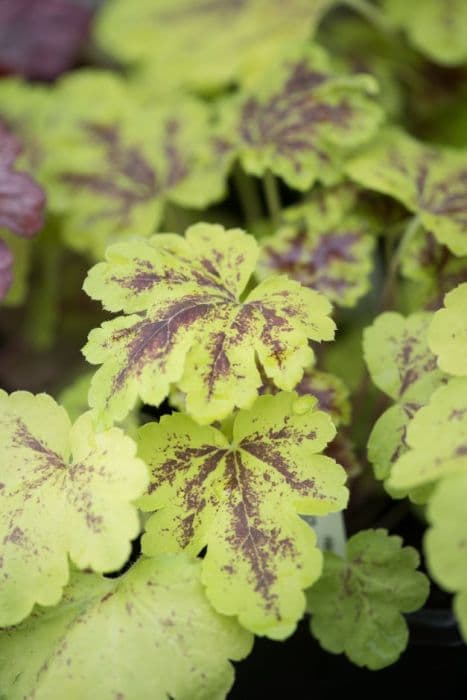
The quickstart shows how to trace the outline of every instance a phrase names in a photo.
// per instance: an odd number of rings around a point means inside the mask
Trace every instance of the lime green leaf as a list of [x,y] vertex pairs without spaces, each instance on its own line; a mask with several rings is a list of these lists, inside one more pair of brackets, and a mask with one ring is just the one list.
[[375,385],[396,402],[378,420],[374,426],[368,442],[368,456],[374,467],[376,478],[383,479],[388,477],[394,464],[407,448],[407,426],[410,421],[444,379],[443,373],[437,368],[436,359],[429,348],[427,336],[432,314],[425,312],[416,313],[406,318],[394,312],[388,312],[379,316],[373,324],[365,330],[363,340],[364,356],[372,379]]
[[463,376],[467,375],[467,282],[460,285],[447,294],[444,301],[445,307],[435,313],[429,332],[429,340],[431,349],[438,357],[438,364],[444,371],[450,374]]
[[430,402],[418,412],[408,427],[406,441],[410,450],[400,457],[393,467],[389,481],[390,486],[397,489],[409,489],[426,484],[430,484],[447,475],[467,471],[467,379],[463,378],[450,379],[448,384],[437,389],[432,396]]
[[259,278],[263,278],[274,273],[285,273],[302,284],[325,294],[332,301],[342,306],[353,306],[369,289],[369,276],[373,266],[374,237],[368,234],[368,222],[354,214],[343,218],[327,227],[325,214],[318,214],[314,205],[303,205],[292,209],[284,215],[290,223],[285,224],[271,237],[262,240],[262,251],[258,267]]
[[227,141],[231,137],[245,172],[260,176],[269,170],[284,179],[287,184],[299,190],[307,190],[318,179],[328,183],[336,182],[340,176],[342,158],[349,150],[367,141],[374,133],[381,119],[381,112],[370,96],[376,89],[376,82],[368,75],[342,76],[335,71],[327,54],[319,47],[306,45],[291,52],[276,65],[271,65],[260,81],[249,90],[225,104],[224,125]]
[[221,2],[206,0],[160,0],[155,4],[153,0],[139,0],[137,8],[131,0],[115,0],[105,6],[97,26],[97,38],[103,48],[123,60],[143,67],[159,88],[182,85],[204,91],[212,90],[236,80],[244,80],[269,65],[287,46],[308,39],[322,16],[334,0],[288,0],[286,5],[280,0],[249,0]]
[[107,262],[96,265],[89,273],[84,288],[91,297],[102,300],[105,308],[112,311],[123,310],[131,315],[120,316],[91,332],[84,353],[89,362],[103,365],[93,379],[90,394],[90,405],[98,409],[102,419],[122,419],[134,404],[138,395],[147,403],[157,405],[168,395],[172,383],[187,395],[186,409],[198,422],[207,423],[226,417],[234,407],[249,407],[257,395],[262,382],[256,366],[256,355],[266,374],[280,389],[291,390],[314,357],[306,339],[320,340],[333,338],[334,322],[329,318],[330,304],[323,296],[283,277],[268,278],[242,300],[242,294],[256,265],[258,246],[254,238],[237,229],[227,231],[218,225],[198,224],[188,228],[185,238],[172,234],[158,234],[149,240],[117,245],[107,250]]
[[347,164],[347,173],[358,183],[366,187],[391,196],[398,200],[417,215],[427,230],[432,232],[438,241],[445,244],[456,256],[467,255],[467,161],[464,152],[438,148],[424,144],[394,128],[379,135],[378,140],[365,151]]
[[49,396],[42,394],[36,396],[22,391],[9,395],[0,390],[0,456],[2,467],[0,498],[0,563],[0,626],[15,624],[28,615],[34,604],[53,605],[59,601],[68,576],[68,555],[78,567],[104,572],[121,568],[130,554],[130,541],[140,532],[137,511],[131,502],[140,496],[147,484],[147,471],[144,464],[135,457],[136,445],[116,427],[96,435],[89,414],[84,414],[72,427],[66,412]]
[[425,536],[424,544],[428,567],[432,576],[441,586],[449,591],[457,594],[454,600],[454,611],[459,621],[464,638],[467,640],[467,558],[465,548],[467,532],[467,522],[465,504],[467,496],[467,473],[463,473],[449,476],[441,480],[429,502],[427,513],[431,526]]
[[435,580],[448,590],[454,592],[467,588],[467,557],[465,551],[465,541],[467,530],[467,521],[465,505],[467,494],[467,472],[447,477],[441,480],[429,502],[427,513],[431,526],[425,536],[425,549],[430,572]]
[[296,514],[321,515],[342,509],[346,504],[345,472],[332,459],[318,454],[334,436],[335,430],[328,415],[315,409],[316,399],[282,392],[276,396],[260,396],[250,411],[241,411],[234,420],[232,443],[214,427],[201,427],[182,414],[162,418],[159,424],[152,423],[142,427],[139,453],[149,466],[152,473],[148,494],[138,501],[144,510],[158,510],[147,522],[147,530],[142,541],[143,551],[149,554],[186,549],[194,555],[207,545],[207,553],[203,560],[202,577],[209,599],[220,613],[238,616],[241,624],[255,633],[281,639],[289,634],[303,613],[305,603],[302,590],[316,580],[321,570],[321,555],[316,546],[316,535]]
[[18,627],[0,632],[0,685],[8,700],[55,700],[84,698],[140,700],[148,698],[152,700],[220,700],[225,697],[233,682],[234,671],[227,659],[238,660],[249,654],[252,638],[235,621],[218,615],[207,602],[200,580],[200,562],[191,560],[183,555],[165,555],[154,559],[140,559],[122,578],[110,579],[93,574],[74,573],[60,606],[53,609],[36,609],[30,617]]
[[175,96],[162,101],[131,90],[123,80],[110,73],[83,70],[63,79],[56,91],[57,104],[68,106],[53,125],[54,168],[54,203],[65,213],[64,236],[68,244],[75,249],[90,252],[96,257],[102,257],[108,244],[137,235],[147,236],[155,232],[161,221],[166,202],[199,209],[223,197],[227,171],[230,164],[229,151],[224,143],[215,137],[210,122],[210,109],[195,98]]
[[467,62],[467,44],[465,40],[467,33],[467,6],[464,0],[418,0],[414,2],[406,2],[406,0],[384,0],[384,7],[392,21],[398,26],[405,31],[413,45],[428,57],[438,63],[449,66],[461,64]]
[[[61,391],[58,397],[58,402],[67,412],[72,421],[76,420],[85,412],[89,410],[88,395],[94,372],[87,372],[78,376],[74,381]],[[128,436],[136,440],[138,435],[139,422],[138,415],[139,405],[135,410],[129,413],[120,426]]]
[[332,553],[325,553],[324,574],[308,593],[308,609],[312,613],[311,630],[325,649],[333,653],[344,653],[355,664],[374,670],[383,668],[395,662],[408,643],[408,629],[402,614],[416,610],[423,605],[429,593],[429,582],[425,575],[415,570],[419,564],[419,554],[411,547],[402,547],[402,540],[398,537],[388,535],[386,530],[369,530],[360,532],[348,541],[346,561]]

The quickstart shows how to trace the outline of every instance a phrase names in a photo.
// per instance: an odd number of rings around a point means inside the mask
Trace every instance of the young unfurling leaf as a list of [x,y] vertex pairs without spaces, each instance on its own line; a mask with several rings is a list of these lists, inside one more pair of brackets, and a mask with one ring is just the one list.
[[327,183],[336,182],[340,176],[342,158],[350,149],[367,141],[374,133],[381,119],[381,110],[369,96],[376,91],[376,83],[372,77],[365,75],[340,75],[335,71],[327,54],[320,47],[307,45],[289,54],[278,63],[270,66],[262,79],[249,90],[225,105],[225,132],[227,140],[231,139],[246,172],[260,176],[269,170],[282,178],[289,186],[305,191],[318,179]]
[[467,471],[467,378],[454,378],[433,393],[429,403],[418,412],[408,427],[406,441],[409,450],[399,458],[393,467],[388,485],[397,489],[408,489],[427,484],[431,484],[447,475]]
[[[338,376],[318,370],[313,367],[305,370],[302,378],[298,384],[293,388],[299,396],[311,395],[317,399],[317,404],[319,409],[329,414],[335,426],[344,425],[349,424],[351,409],[349,395],[349,391],[344,383]],[[280,391],[272,382],[263,376],[263,385],[260,390],[260,394],[276,394]]]
[[197,224],[188,229],[185,237],[172,234],[158,234],[149,240],[117,245],[108,249],[106,262],[96,265],[89,273],[84,289],[92,298],[102,300],[105,308],[111,311],[124,310],[128,315],[121,316],[92,331],[83,352],[90,363],[104,365],[95,373],[90,392],[90,404],[99,410],[102,419],[123,419],[139,396],[147,403],[157,406],[168,394],[173,383],[186,395],[186,410],[201,424],[226,417],[235,406],[248,407],[254,401],[262,382],[256,364],[256,356],[265,373],[281,389],[292,390],[314,357],[306,339],[325,340],[333,338],[334,322],[329,318],[330,304],[323,296],[284,277],[270,277],[243,298],[245,287],[256,266],[258,247],[254,238],[237,229],[227,230],[215,225]]
[[418,0],[414,2],[408,2],[404,0],[384,0],[384,7],[391,20],[407,34],[414,46],[435,62],[449,66],[453,66],[464,63],[467,59],[467,45],[465,39],[467,32],[467,5],[464,0]]
[[137,235],[148,236],[156,231],[162,219],[167,201],[187,207],[202,208],[223,196],[230,157],[226,144],[216,138],[210,125],[210,109],[202,102],[188,97],[166,98],[163,102],[133,89],[122,79],[105,72],[80,71],[62,80],[57,90],[56,101],[63,111],[54,116],[52,172],[54,176],[54,203],[65,215],[63,236],[73,249],[89,251],[96,257],[102,257],[108,244]]
[[444,375],[437,367],[435,355],[429,349],[427,336],[432,314],[420,312],[405,318],[395,312],[381,314],[372,325],[365,330],[363,342],[364,354],[369,372],[375,385],[393,399],[395,403],[380,417],[374,426],[368,442],[368,456],[374,467],[377,478],[386,479],[390,474],[395,462],[407,448],[407,427],[410,421],[417,412],[428,400],[433,392],[444,380]]
[[431,349],[438,357],[438,364],[447,373],[458,376],[467,376],[467,282],[455,288],[446,295],[444,302],[445,308],[441,309],[435,313],[429,332],[429,340]]
[[391,196],[398,200],[418,216],[420,221],[427,230],[432,232],[438,241],[445,244],[456,256],[467,255],[467,156],[461,151],[444,149],[424,144],[396,129],[391,129],[380,134],[377,141],[362,153],[348,163],[346,169],[351,178],[363,186]]
[[160,0],[139,0],[137,13],[132,0],[115,0],[105,6],[97,26],[97,38],[103,47],[118,58],[136,65],[163,90],[180,85],[206,92],[226,85],[234,81],[243,81],[271,64],[289,44],[293,45],[309,38],[326,10],[336,0],[287,0],[286,4],[281,0]]
[[[284,213],[285,222],[274,235],[262,241],[262,251],[258,267],[259,277],[263,278],[274,273],[285,273],[302,284],[325,294],[332,301],[342,306],[354,306],[360,297],[368,290],[370,273],[373,265],[374,238],[369,234],[366,220],[355,215],[344,215],[328,224],[325,213],[317,211],[317,207],[312,204],[294,207]],[[335,199],[330,195],[330,203]]]
[[101,700],[144,700],[165,700],[169,697],[175,700],[223,700],[232,685],[234,673],[229,660],[240,660],[250,652],[252,637],[234,621],[215,612],[209,604],[200,581],[200,562],[179,554],[140,560],[122,577],[111,579],[92,574],[74,573],[59,606],[53,609],[37,609],[20,626],[0,632],[0,684],[3,694],[11,700],[34,698],[38,700],[58,700],[62,698],[94,698]]
[[136,445],[116,427],[96,435],[89,414],[83,414],[72,427],[66,412],[44,393],[34,396],[26,392],[17,392],[9,395],[0,390],[0,460],[1,464],[0,507],[0,626],[16,624],[29,614],[34,604],[53,605],[59,601],[69,573],[68,555],[77,566],[102,572],[118,569],[124,564],[130,552],[130,541],[139,533],[138,515],[132,501],[141,495],[147,484],[147,471],[144,464],[135,457]]
[[347,499],[344,470],[331,459],[318,454],[334,436],[335,430],[328,415],[315,409],[316,399],[282,392],[276,396],[260,396],[250,411],[241,411],[234,420],[231,441],[213,427],[201,427],[181,413],[162,418],[159,424],[151,423],[141,429],[139,453],[152,471],[148,493],[138,501],[143,509],[158,511],[148,520],[142,544],[145,553],[186,550],[195,555],[207,545],[207,553],[203,560],[202,577],[209,599],[220,613],[237,616],[242,625],[256,633],[280,639],[289,634],[303,613],[305,603],[302,591],[320,575],[321,557],[313,531],[297,514],[321,515],[342,509]]
[[408,629],[402,613],[411,612],[422,606],[428,596],[429,582],[425,575],[415,570],[419,564],[419,554],[411,547],[403,547],[400,537],[389,536],[385,530],[366,530],[355,535],[347,542],[347,557],[343,559],[330,552],[325,553],[324,570],[320,580],[308,591],[308,610],[312,613],[311,630],[325,649],[333,653],[345,653],[353,663],[376,670],[394,663],[406,647],[408,640]]

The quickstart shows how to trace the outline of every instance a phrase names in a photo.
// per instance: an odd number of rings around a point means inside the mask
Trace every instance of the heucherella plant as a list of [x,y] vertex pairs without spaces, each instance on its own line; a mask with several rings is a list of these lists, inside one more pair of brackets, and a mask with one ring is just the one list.
[[[319,698],[332,688],[344,694],[351,662],[363,691],[371,672],[395,664],[404,652],[410,668],[418,637],[428,689],[439,681],[423,653],[431,646],[467,643],[467,105],[466,0],[288,0],[110,0],[67,10],[65,0],[42,3],[4,1],[0,18],[0,700],[214,700],[276,696],[279,687],[294,695],[291,665],[270,662],[271,649],[292,649]],[[236,666],[251,653],[244,675]]]

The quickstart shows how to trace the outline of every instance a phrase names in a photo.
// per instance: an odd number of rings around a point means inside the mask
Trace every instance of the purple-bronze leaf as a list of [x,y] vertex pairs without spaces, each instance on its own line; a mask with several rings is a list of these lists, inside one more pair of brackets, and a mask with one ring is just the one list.
[[22,236],[30,237],[42,228],[45,202],[45,196],[42,190],[28,174],[14,171],[14,163],[21,150],[20,141],[0,122],[0,225]]
[[93,12],[91,8],[83,3],[78,3],[73,0],[2,0],[0,4],[0,72],[8,74],[18,74],[29,78],[43,80],[52,80],[75,64],[79,50],[89,33]]

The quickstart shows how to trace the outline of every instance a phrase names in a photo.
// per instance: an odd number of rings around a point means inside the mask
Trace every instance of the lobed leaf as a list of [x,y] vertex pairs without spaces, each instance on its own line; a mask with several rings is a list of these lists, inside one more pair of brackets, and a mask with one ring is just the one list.
[[122,79],[113,74],[102,71],[80,71],[63,79],[56,90],[55,101],[60,105],[70,105],[67,110],[55,117],[53,136],[54,155],[52,164],[54,205],[65,214],[64,235],[67,244],[77,250],[90,252],[96,257],[102,257],[108,244],[140,235],[148,236],[156,231],[160,224],[168,201],[185,207],[202,208],[223,196],[227,171],[231,160],[230,152],[225,143],[215,136],[210,110],[206,104],[189,97],[173,96],[162,101],[154,96],[132,88]]
[[[341,306],[353,306],[369,289],[369,276],[373,266],[374,237],[368,234],[369,227],[366,219],[357,215],[326,216],[327,211],[317,212],[315,204],[306,204],[301,206],[294,207],[284,213],[285,222],[272,237],[262,239],[262,248],[258,268],[258,275],[261,279],[275,273],[285,273],[302,284],[324,294],[332,301]],[[335,201],[335,197],[330,196],[328,206]],[[333,222],[328,225],[327,219]]]
[[389,485],[397,489],[409,489],[427,484],[431,484],[448,475],[465,471],[467,467],[467,405],[466,400],[467,378],[454,378],[434,392],[429,403],[418,412],[408,427],[406,441],[409,450],[399,458],[392,468]]
[[229,659],[237,661],[250,653],[252,637],[234,621],[217,614],[207,602],[200,580],[200,563],[182,555],[165,555],[152,559],[141,559],[124,575],[114,580],[93,574],[74,573],[65,591],[63,601],[54,609],[37,609],[20,626],[0,632],[0,681],[2,690],[10,700],[60,700],[64,697],[139,700],[150,698],[154,700],[220,700],[225,697],[233,682],[234,673]]
[[207,551],[202,566],[202,578],[209,600],[220,613],[237,616],[244,627],[258,634],[280,639],[290,634],[303,612],[305,603],[302,590],[316,580],[321,570],[321,555],[316,546],[316,535],[297,514],[321,515],[342,509],[346,503],[345,472],[332,459],[318,454],[334,436],[335,430],[328,415],[315,409],[316,399],[283,392],[275,396],[259,397],[250,411],[240,411],[234,420],[231,441],[213,427],[201,427],[181,413],[162,418],[159,424],[151,423],[141,428],[139,453],[151,469],[151,481],[147,494],[138,501],[143,510],[157,510],[147,522],[142,544],[144,553],[185,550],[196,555],[207,545]]
[[446,372],[452,375],[463,376],[467,375],[467,283],[463,283],[448,293],[444,300],[445,307],[437,311],[434,316],[430,327],[429,336],[430,347],[438,357],[438,365]]
[[467,7],[464,0],[451,0],[447,1],[431,0],[419,0],[415,3],[402,0],[383,0],[385,9],[391,20],[407,34],[413,45],[433,61],[448,66],[453,66],[467,62],[467,49],[465,38],[467,31]]
[[287,5],[278,0],[226,0],[161,0],[155,5],[153,0],[139,0],[137,11],[130,0],[117,0],[106,5],[97,24],[97,39],[105,49],[119,58],[142,68],[150,79],[157,82],[162,90],[180,85],[203,92],[212,91],[235,81],[246,81],[274,61],[288,45],[307,40],[313,33],[323,14],[335,0],[288,0]]
[[425,535],[424,546],[427,562],[431,575],[441,586],[449,591],[457,594],[454,599],[454,611],[459,621],[463,637],[467,640],[467,612],[466,607],[467,585],[467,560],[465,552],[465,543],[467,524],[465,505],[465,500],[467,496],[467,473],[460,473],[443,478],[437,486],[428,506],[427,513],[431,526]]
[[[427,337],[432,314],[425,312],[415,313],[406,318],[395,312],[389,312],[379,315],[373,325],[364,330],[363,341],[364,356],[371,377],[375,385],[396,402],[382,414],[374,425],[368,443],[368,456],[373,465],[376,477],[384,480],[391,475],[395,463],[407,448],[407,431],[410,421],[428,400],[433,392],[444,380],[444,374],[438,369],[435,356],[430,350]],[[416,498],[418,494],[410,494]]]
[[147,403],[157,405],[167,396],[173,384],[186,394],[186,411],[202,424],[226,417],[236,407],[248,407],[258,394],[261,378],[256,365],[256,357],[265,373],[280,389],[290,390],[296,385],[314,357],[306,339],[320,340],[333,338],[334,322],[329,318],[330,304],[324,297],[284,277],[268,278],[242,299],[246,285],[255,268],[258,252],[257,242],[239,229],[226,230],[217,225],[197,224],[188,229],[185,237],[169,234],[159,234],[148,241],[137,241],[108,248],[106,262],[96,265],[88,275],[83,289],[93,298],[102,300],[105,308],[111,311],[123,310],[127,313],[92,331],[83,352],[90,363],[103,365],[95,374],[90,391],[90,405],[98,410],[103,420],[122,420],[135,403],[137,396]]
[[335,654],[344,653],[355,664],[374,670],[383,668],[395,662],[408,643],[408,629],[402,613],[412,612],[422,606],[428,596],[429,582],[425,575],[415,570],[419,564],[419,554],[411,547],[403,547],[400,537],[389,536],[386,530],[366,530],[355,535],[347,542],[347,557],[343,559],[333,553],[326,552],[323,575],[308,592],[308,609],[312,614],[311,631],[325,649]]
[[302,45],[271,65],[260,80],[251,88],[225,104],[224,115],[224,129],[227,140],[231,139],[243,167],[247,173],[260,176],[269,171],[280,177],[290,186],[300,190],[308,190],[317,179],[331,185],[339,180],[342,169],[341,162],[350,149],[360,145],[373,136],[383,113],[370,97],[377,89],[374,79],[366,75],[340,75],[333,67],[330,59],[322,48],[314,45]]
[[467,157],[462,151],[444,149],[424,144],[396,129],[389,129],[379,135],[377,141],[347,164],[346,169],[349,176],[363,186],[391,196],[398,200],[418,216],[420,221],[426,229],[432,233],[439,242],[444,244],[457,256],[467,255]]
[[34,395],[21,391],[9,395],[0,390],[0,455],[2,466],[0,493],[0,626],[15,625],[29,614],[34,604],[53,605],[59,601],[69,573],[68,555],[79,568],[91,568],[100,572],[116,570],[124,564],[130,553],[130,542],[139,532],[138,516],[132,502],[141,495],[147,484],[147,472],[144,464],[135,457],[136,445],[117,428],[96,434],[89,414],[82,415],[72,426],[66,412],[47,394]]

